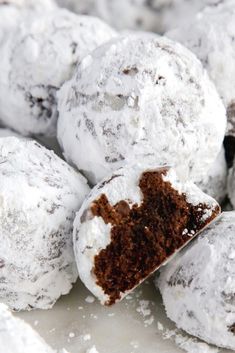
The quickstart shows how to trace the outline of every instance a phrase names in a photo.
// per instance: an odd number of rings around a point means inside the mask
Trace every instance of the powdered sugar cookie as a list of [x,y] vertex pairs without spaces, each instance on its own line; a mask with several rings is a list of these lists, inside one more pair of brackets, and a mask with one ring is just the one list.
[[75,215],[89,189],[84,178],[53,153],[32,140],[10,137],[0,139],[0,173],[1,177],[0,190],[0,230],[1,236],[0,259],[0,301],[9,305],[12,309],[21,310],[36,308],[50,308],[61,295],[69,293],[72,283],[77,279],[77,273],[72,246],[72,226]]
[[189,240],[218,214],[220,209],[215,200],[205,194],[191,182],[182,183],[172,168],[157,168],[147,169],[139,164],[119,169],[100,183],[93,189],[77,214],[74,224],[74,247],[76,260],[80,277],[89,290],[104,304],[110,305],[120,300],[171,257],[177,250],[186,244]]
[[10,34],[3,47],[0,62],[3,69],[0,81],[0,123],[17,131],[24,135],[56,135],[57,105],[56,92],[65,81],[71,78],[74,69],[84,56],[101,44],[113,37],[115,33],[110,27],[98,19],[84,16],[77,16],[63,9],[41,13],[29,18],[25,15],[24,21]]
[[235,350],[235,316],[234,293],[235,264],[234,260],[235,248],[234,238],[235,226],[235,212],[225,212],[202,232],[194,241],[164,268],[161,270],[161,274],[157,282],[161,292],[168,317],[175,322],[177,326],[192,335],[200,338],[209,343],[222,347]]
[[100,47],[84,59],[75,72],[73,78],[62,87],[58,95],[59,101],[58,139],[67,160],[81,169],[91,183],[95,184],[113,170],[129,162],[151,159],[158,165],[166,164],[175,166],[195,181],[200,181],[207,172],[218,154],[221,148],[225,130],[226,119],[223,105],[214,86],[209,79],[201,64],[194,55],[182,46],[163,37],[142,34],[118,38]]

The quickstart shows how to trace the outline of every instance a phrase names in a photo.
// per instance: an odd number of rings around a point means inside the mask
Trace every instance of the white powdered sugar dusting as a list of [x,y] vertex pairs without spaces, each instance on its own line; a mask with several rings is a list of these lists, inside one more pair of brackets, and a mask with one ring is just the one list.
[[111,172],[128,163],[134,163],[141,160],[145,161],[149,160],[156,165],[170,165],[194,181],[200,181],[210,168],[221,148],[225,130],[226,120],[224,106],[206,72],[197,58],[183,46],[166,38],[151,34],[121,36],[98,48],[78,66],[71,80],[65,83],[58,93],[59,107],[58,132],[58,139],[67,160],[75,165],[84,173],[91,183],[95,184]]
[[2,280],[0,284],[0,299],[14,309],[21,310],[36,308],[50,308],[61,295],[69,292],[77,277],[77,273],[72,244],[72,226],[75,214],[89,190],[85,179],[56,155],[33,140],[12,137],[0,138],[0,174],[1,178],[0,189],[0,230],[1,236],[0,259],[0,276]]
[[100,20],[96,18],[76,15],[64,9],[59,8],[53,11],[38,12],[36,16],[31,16],[27,13],[22,14],[20,24],[6,34],[1,50],[0,62],[2,69],[0,88],[0,121],[2,125],[12,128],[24,135],[37,134],[51,136],[56,135],[57,111],[57,103],[56,92],[66,80],[70,79],[77,64],[91,51],[115,36],[116,32]]
[[194,52],[201,61],[207,70],[209,75],[214,82],[223,100],[228,112],[228,120],[227,135],[235,135],[235,89],[233,83],[235,76],[235,68],[233,64],[235,53],[235,44],[234,40],[235,32],[235,5],[234,1],[226,1],[219,1],[217,6],[206,7],[203,11],[199,13],[194,17],[184,26],[180,25],[178,28],[166,33],[166,36],[178,41]]
[[235,222],[235,211],[230,212],[225,212],[212,223],[184,250],[166,266],[162,269],[160,277],[156,282],[161,292],[168,317],[175,322],[178,327],[195,336],[217,346],[235,350],[235,337],[233,332],[235,320],[235,313],[234,298],[235,284],[234,280],[235,276],[234,258],[235,246],[234,242]]

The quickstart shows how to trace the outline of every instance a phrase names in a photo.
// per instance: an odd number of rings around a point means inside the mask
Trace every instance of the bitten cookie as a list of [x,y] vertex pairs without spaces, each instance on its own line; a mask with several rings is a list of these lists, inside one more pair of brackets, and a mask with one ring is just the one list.
[[72,227],[75,214],[79,209],[89,189],[84,178],[53,153],[32,140],[11,137],[0,139],[0,232],[1,236],[0,259],[0,301],[5,303],[15,310],[29,310],[33,308],[50,308],[61,295],[69,292],[77,277],[77,271],[72,246]]
[[67,160],[81,169],[91,183],[95,184],[112,171],[129,162],[152,159],[155,164],[160,165],[164,164],[176,166],[194,181],[200,181],[207,172],[221,149],[225,131],[226,119],[224,107],[214,86],[209,79],[201,64],[192,53],[182,46],[163,37],[145,34],[117,38],[102,46],[86,57],[77,68],[71,80],[64,84],[58,94],[59,100],[58,139]]
[[75,67],[85,55],[117,34],[111,28],[100,20],[92,17],[78,16],[63,9],[58,9],[44,13],[35,13],[35,16],[24,16],[19,26],[10,34],[1,49],[0,62],[2,69],[0,80],[0,123],[17,131],[24,135],[44,135],[48,136],[56,134],[57,112],[57,103],[56,92],[66,80],[70,79]]
[[85,201],[76,216],[74,224],[74,247],[76,260],[80,277],[89,290],[100,300],[102,304],[110,305],[115,303],[121,299],[164,263],[179,249],[183,246],[220,212],[217,202],[205,194],[191,182],[182,183],[171,167],[147,169],[139,164],[119,169],[95,187]]
[[28,324],[21,320],[13,316],[4,304],[0,304],[0,345],[1,353],[57,353],[53,350],[47,345],[44,341]]
[[192,335],[200,338],[207,342],[224,348],[235,349],[235,304],[234,300],[235,284],[235,244],[234,240],[235,228],[235,212],[225,212],[213,223],[210,225],[186,248],[173,259],[167,266],[162,268],[160,277],[156,282],[161,292],[168,317],[175,322],[177,326]]

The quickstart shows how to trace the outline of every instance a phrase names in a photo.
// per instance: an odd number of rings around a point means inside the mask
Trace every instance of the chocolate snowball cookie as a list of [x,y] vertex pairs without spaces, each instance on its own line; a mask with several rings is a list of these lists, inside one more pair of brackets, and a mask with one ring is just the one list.
[[90,14],[95,15],[101,18],[107,23],[116,28],[120,30],[125,29],[140,29],[148,31],[157,31],[160,29],[160,25],[158,15],[153,6],[152,1],[140,0],[78,0],[57,0],[58,4],[62,6],[66,7],[73,11],[77,13],[86,13]]
[[235,55],[235,43],[234,39],[235,35],[235,1],[223,1],[217,6],[207,8],[192,19],[188,25],[184,26],[180,26],[176,29],[167,33],[166,36],[178,41],[194,52],[204,65],[215,84],[227,110],[227,114],[228,122],[226,135],[228,136],[225,143],[227,158],[230,166],[235,153],[235,88],[233,84],[235,77],[235,68],[233,63]]
[[6,40],[6,38],[13,29],[16,28],[21,21],[22,16],[26,15],[23,13],[27,12],[27,16],[35,15],[32,11],[42,12],[53,10],[57,7],[53,0],[36,0],[38,1],[32,0],[0,0],[0,52],[2,56],[2,51],[1,46]]
[[61,295],[69,292],[77,277],[77,273],[72,244],[72,230],[74,217],[89,190],[85,179],[52,152],[32,140],[10,137],[0,139],[0,232],[1,236],[0,257],[0,302],[5,303],[15,310],[29,310],[33,308],[39,308],[43,309],[50,308]]
[[202,190],[202,191],[216,199],[219,203],[222,203],[225,199],[227,195],[227,183],[228,171],[227,164],[225,158],[225,152],[223,147],[212,165],[209,171],[206,176],[202,178],[203,179],[195,184]]
[[214,87],[198,59],[190,52],[179,44],[157,35],[141,34],[117,38],[102,46],[86,57],[77,68],[71,80],[64,84],[58,94],[59,100],[58,139],[67,160],[81,169],[91,183],[95,184],[112,171],[129,162],[150,159],[157,165],[165,164],[176,166],[193,180],[200,180],[206,174],[221,148],[225,130],[226,119],[223,105]]
[[106,22],[120,30],[126,29],[154,31],[155,32],[162,33],[190,20],[196,13],[207,5],[211,5],[215,6],[220,0],[137,0],[69,0],[57,0],[58,4],[62,6],[67,7],[71,10],[78,13],[86,13],[95,15],[101,18]]
[[57,353],[53,350],[47,345],[44,341],[28,324],[21,320],[13,316],[8,309],[4,304],[0,304],[0,345],[1,353]]
[[182,183],[177,176],[172,168],[168,167],[148,169],[140,165],[121,168],[97,185],[90,193],[77,214],[74,223],[74,243],[75,255],[79,273],[81,279],[87,287],[103,304],[110,305],[120,300],[169,259],[174,253],[188,242],[220,212],[220,208],[215,200],[205,194],[191,182]]
[[74,69],[84,56],[101,44],[113,37],[116,33],[107,25],[100,20],[92,17],[78,16],[63,9],[42,13],[37,13],[29,18],[25,15],[16,30],[11,32],[1,50],[0,61],[2,72],[0,78],[0,123],[17,131],[24,135],[56,135],[57,105],[56,92],[65,81],[71,78]]
[[162,268],[160,277],[156,282],[161,291],[166,311],[168,317],[175,322],[178,327],[199,338],[207,342],[224,348],[235,349],[235,304],[234,300],[235,284],[235,244],[234,240],[235,228],[235,212],[225,212],[210,225],[193,241],[166,266]]

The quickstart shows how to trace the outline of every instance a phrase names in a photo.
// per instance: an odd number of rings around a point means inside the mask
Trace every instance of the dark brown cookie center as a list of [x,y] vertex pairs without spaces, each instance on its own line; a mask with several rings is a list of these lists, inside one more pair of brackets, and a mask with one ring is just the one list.
[[180,194],[174,189],[170,183],[163,180],[162,176],[167,174],[167,169],[162,169],[158,171],[151,171],[143,173],[140,179],[139,186],[143,195],[143,200],[140,206],[135,204],[130,206],[127,201],[122,200],[114,206],[111,205],[105,194],[103,194],[92,204],[91,209],[93,215],[103,218],[104,222],[112,224],[111,233],[111,243],[95,257],[94,273],[97,279],[97,283],[104,291],[109,296],[110,300],[106,304],[110,305],[120,298],[120,294],[133,288],[150,274],[171,255],[188,241],[192,235],[200,230],[216,216],[219,212],[219,207],[213,210],[211,217],[203,220],[204,210],[210,208],[205,204],[201,204],[194,206],[187,202],[184,194]]

